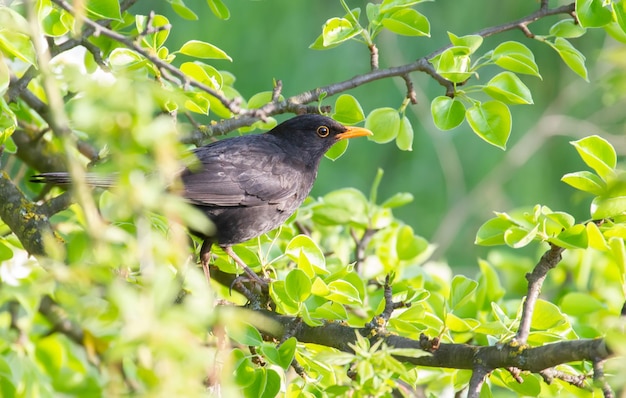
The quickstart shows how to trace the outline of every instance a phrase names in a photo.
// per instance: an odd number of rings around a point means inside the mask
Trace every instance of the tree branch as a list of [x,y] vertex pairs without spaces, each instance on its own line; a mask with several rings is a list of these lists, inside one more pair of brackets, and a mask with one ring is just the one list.
[[563,248],[552,244],[551,247],[542,257],[531,273],[525,275],[529,283],[528,292],[525,300],[524,300],[519,329],[514,340],[520,344],[526,344],[530,331],[531,323],[535,305],[541,290],[541,287],[549,271],[557,265],[561,260],[561,255],[564,250]]
[[[398,357],[400,361],[420,366],[475,370],[478,363],[486,369],[508,368],[512,367],[536,373],[560,364],[577,361],[606,359],[613,355],[603,339],[585,339],[559,342],[537,347],[507,345],[479,346],[464,344],[439,343],[436,347],[430,347],[422,341],[391,334],[378,334],[370,338],[375,341],[382,338],[388,347],[420,349],[430,351],[432,355],[417,358],[411,357]],[[356,343],[355,333],[360,333],[364,336],[369,336],[370,328],[353,328],[338,322],[328,322],[322,326],[314,327],[301,322],[297,317],[282,315],[267,311],[258,311],[265,317],[273,322],[257,325],[262,332],[274,339],[281,340],[287,331],[292,331],[292,335],[300,342],[318,344],[334,348],[346,352],[353,352],[349,345]],[[268,326],[279,324],[278,328]],[[297,329],[292,326],[298,324]]]

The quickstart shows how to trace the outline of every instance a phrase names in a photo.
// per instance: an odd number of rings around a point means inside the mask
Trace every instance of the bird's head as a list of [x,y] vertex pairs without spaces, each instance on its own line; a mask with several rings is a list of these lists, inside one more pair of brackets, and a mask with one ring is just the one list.
[[291,146],[296,147],[301,155],[306,156],[305,153],[311,156],[320,158],[334,144],[341,140],[356,137],[372,135],[372,132],[367,129],[359,127],[345,126],[338,122],[328,117],[316,114],[305,114],[290,119],[280,124],[270,131],[268,133],[288,142]]

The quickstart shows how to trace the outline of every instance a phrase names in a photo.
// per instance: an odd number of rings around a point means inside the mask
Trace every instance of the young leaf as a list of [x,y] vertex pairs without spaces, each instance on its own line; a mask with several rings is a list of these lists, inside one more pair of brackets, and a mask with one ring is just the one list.
[[529,230],[515,226],[511,227],[505,231],[504,236],[505,243],[509,246],[513,248],[519,248],[527,246],[534,239],[537,234],[539,227],[538,223],[533,229]]
[[612,14],[610,10],[603,6],[603,1],[599,0],[576,0],[576,14],[582,27],[601,27],[608,24],[612,21]]
[[554,44],[550,45],[557,51],[559,55],[569,68],[588,82],[587,70],[585,66],[585,56],[572,46],[570,42],[561,37],[557,37]]
[[626,33],[626,0],[618,0],[612,2],[612,7],[614,11],[616,17],[617,23],[621,29],[622,33]]
[[198,16],[189,8],[184,4],[183,0],[167,0],[171,5],[173,10],[180,16],[185,19],[190,20],[197,20]]
[[450,40],[453,46],[457,46],[468,47],[471,55],[479,48],[483,42],[483,37],[478,35],[470,35],[459,37],[450,32],[447,32]]
[[472,129],[477,135],[487,142],[504,150],[507,142],[510,135],[512,126],[510,110],[506,105],[496,100],[483,103],[479,103],[466,110],[466,118]]
[[617,158],[615,150],[611,144],[603,138],[596,135],[592,135],[579,140],[570,142],[576,149],[583,161],[590,167],[595,170],[598,175],[605,181],[615,175],[614,169],[616,165]]
[[469,79],[473,74],[470,70],[471,64],[470,51],[468,47],[455,47],[457,46],[446,49],[438,58],[436,65],[436,69],[439,74],[445,78],[455,83],[462,83]]
[[510,220],[505,219],[498,217],[494,217],[483,224],[477,232],[475,244],[486,246],[501,245],[505,243],[504,239],[504,235],[507,230],[514,225]]
[[593,199],[591,206],[591,215],[594,220],[597,220],[611,218],[617,216],[626,212],[626,191],[624,194],[619,196],[598,196]]
[[431,111],[435,125],[441,130],[449,130],[454,128],[461,124],[465,117],[465,107],[461,101],[445,96],[438,96],[431,102]]
[[402,8],[382,20],[382,25],[389,30],[400,35],[411,36],[430,36],[430,24],[427,18],[416,10],[409,8]]
[[285,279],[285,287],[286,291],[290,298],[296,302],[303,302],[310,296],[311,292],[311,286],[312,284],[310,279],[304,271],[300,269],[292,269],[287,275]]
[[575,188],[579,190],[591,193],[595,195],[600,195],[604,193],[606,189],[606,185],[602,179],[595,174],[588,171],[579,171],[581,172],[566,173],[560,180]]
[[414,136],[413,128],[409,120],[406,116],[403,116],[402,121],[401,119],[398,135],[396,139],[396,144],[399,149],[405,151],[412,151],[412,147]]
[[214,15],[219,18],[223,20],[227,20],[230,18],[230,14],[229,10],[224,4],[221,0],[207,0],[209,7]]
[[209,43],[204,42],[197,40],[191,40],[182,45],[179,51],[180,53],[198,58],[209,59],[224,59],[228,60],[232,62],[232,58],[225,53],[224,51],[213,45]]
[[550,35],[566,38],[576,38],[581,36],[585,34],[586,29],[579,24],[575,23],[573,19],[567,19],[559,21],[552,26],[549,31]]
[[453,279],[451,283],[449,302],[450,308],[453,310],[458,307],[470,300],[474,291],[475,291],[478,285],[477,282],[466,277],[461,275],[456,275]]
[[492,60],[499,66],[505,69],[518,73],[533,75],[542,78],[538,71],[538,67],[535,62],[534,55],[531,50],[521,43],[513,41],[510,41],[499,44],[492,54]]
[[514,73],[508,72],[502,72],[490,80],[484,90],[488,94],[493,98],[502,102],[512,104],[533,104],[532,96],[529,89]]
[[367,117],[365,124],[365,128],[369,129],[374,134],[370,139],[375,142],[380,143],[386,143],[395,139],[398,135],[400,127],[400,115],[396,109],[387,107],[383,108],[379,108],[372,111]]
[[343,94],[337,98],[334,108],[335,112],[332,116],[332,118],[346,125],[352,125],[363,121],[365,118],[364,112],[360,104],[356,98],[351,95]]
[[323,40],[323,46],[327,47],[341,43],[359,34],[361,31],[358,27],[354,27],[348,19],[334,17],[330,19],[324,24],[322,36]]

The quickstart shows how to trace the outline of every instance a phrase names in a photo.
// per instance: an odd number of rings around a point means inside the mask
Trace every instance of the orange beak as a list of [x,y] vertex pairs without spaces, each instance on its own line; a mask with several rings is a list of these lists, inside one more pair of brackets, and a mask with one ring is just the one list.
[[337,139],[339,140],[357,137],[366,136],[370,136],[374,134],[369,130],[364,128],[358,127],[353,127],[347,126],[346,129],[348,129],[344,132],[336,135]]

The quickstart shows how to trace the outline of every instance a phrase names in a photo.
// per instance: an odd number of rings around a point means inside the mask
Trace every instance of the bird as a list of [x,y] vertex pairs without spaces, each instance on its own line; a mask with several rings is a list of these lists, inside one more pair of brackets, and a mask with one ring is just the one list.
[[[309,194],[316,179],[320,162],[325,153],[337,142],[344,139],[372,135],[371,131],[362,127],[346,126],[329,117],[318,114],[303,114],[284,121],[265,133],[238,136],[219,140],[193,150],[196,161],[182,170],[180,177],[183,186],[181,194],[190,203],[206,215],[215,225],[215,232],[210,235],[194,231],[203,241],[199,254],[200,260],[206,279],[210,281],[209,267],[212,246],[217,243],[252,279],[261,280],[232,250],[232,246],[262,235],[282,225],[298,208]],[[31,181],[58,184],[71,184],[71,179],[67,172],[41,173],[32,177]],[[98,177],[88,173],[86,181],[89,185],[109,187],[115,183],[111,176]]]

